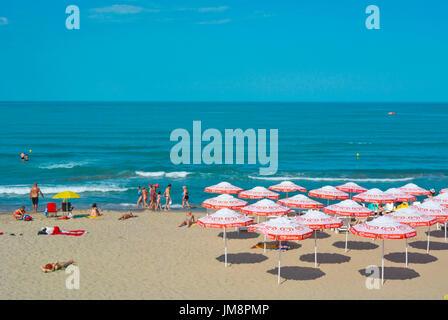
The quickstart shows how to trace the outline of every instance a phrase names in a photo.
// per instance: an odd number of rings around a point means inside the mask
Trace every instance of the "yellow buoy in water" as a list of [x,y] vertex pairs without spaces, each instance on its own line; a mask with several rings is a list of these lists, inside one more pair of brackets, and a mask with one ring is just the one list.
[[357,157],[359,158],[359,153],[357,153]]
[[29,152],[32,153],[32,150],[30,148]]

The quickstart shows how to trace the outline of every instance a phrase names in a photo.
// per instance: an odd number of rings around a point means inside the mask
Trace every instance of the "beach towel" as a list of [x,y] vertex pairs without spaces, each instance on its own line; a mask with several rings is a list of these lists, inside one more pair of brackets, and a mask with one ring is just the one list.
[[51,235],[61,235],[80,236],[82,235],[87,231],[83,230],[74,230],[70,231],[66,230],[62,230],[57,226],[53,227],[45,227],[41,229],[38,233],[38,235],[42,234]]
[[90,216],[86,216],[90,219],[96,219],[100,217],[98,216],[94,217],[89,215]]
[[0,235],[3,235],[3,232],[0,232]]
[[[257,244],[252,246],[251,248],[259,248],[264,249],[264,245],[266,245],[266,248],[269,249],[278,249],[278,248],[277,244],[261,243],[257,243]],[[288,250],[288,249],[292,248],[292,246],[288,244],[282,244],[281,248],[284,250]]]

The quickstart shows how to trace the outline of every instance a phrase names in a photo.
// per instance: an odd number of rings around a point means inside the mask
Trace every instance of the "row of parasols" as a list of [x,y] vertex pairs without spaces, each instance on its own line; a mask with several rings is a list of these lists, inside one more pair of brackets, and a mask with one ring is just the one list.
[[[208,228],[223,228],[225,266],[227,266],[227,253],[226,228],[248,227],[248,231],[257,231],[262,233],[266,243],[266,238],[278,241],[279,245],[278,254],[278,281],[280,285],[281,273],[281,255],[282,241],[295,241],[310,238],[314,234],[314,248],[315,264],[317,268],[317,230],[341,228],[343,224],[342,220],[336,216],[347,217],[366,218],[372,215],[373,211],[357,202],[381,204],[416,201],[416,196],[430,195],[431,192],[411,183],[398,188],[391,188],[384,192],[376,188],[369,190],[351,182],[336,187],[328,186],[309,191],[308,196],[327,200],[327,206],[304,195],[300,194],[282,199],[277,191],[288,193],[297,191],[308,192],[305,188],[288,181],[267,188],[257,187],[246,191],[227,182],[224,182],[205,188],[205,192],[222,194],[202,202],[202,207],[219,210],[212,214],[208,214],[198,220],[198,225]],[[346,234],[345,251],[347,251],[348,232],[363,237],[375,239],[382,239],[382,268],[381,277],[384,284],[384,239],[405,239],[406,245],[405,265],[408,267],[408,238],[416,237],[417,233],[413,228],[418,227],[427,227],[427,253],[429,253],[430,241],[430,227],[437,223],[445,224],[445,241],[447,241],[448,201],[448,188],[440,191],[438,196],[427,198],[423,202],[397,210],[369,221],[350,226]],[[305,214],[290,218],[286,216],[293,210],[290,208],[309,209]],[[274,216],[274,218],[260,223],[259,216]],[[243,199],[262,199],[257,202],[249,205]],[[329,200],[343,200],[338,203],[329,206]],[[257,216],[258,223],[254,224],[254,219],[248,216]],[[234,197],[230,194],[236,194],[239,198]],[[357,194],[352,197],[352,193]]]

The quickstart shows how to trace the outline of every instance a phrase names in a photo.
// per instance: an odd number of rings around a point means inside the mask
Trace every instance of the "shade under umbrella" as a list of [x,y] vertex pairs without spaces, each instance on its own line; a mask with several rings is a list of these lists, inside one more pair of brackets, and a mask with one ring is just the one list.
[[238,195],[240,198],[251,199],[260,199],[265,198],[274,199],[278,199],[280,195],[277,193],[271,191],[263,187],[254,187],[252,189],[240,192]]
[[428,190],[422,188],[417,185],[412,183],[409,183],[399,188],[401,190],[406,193],[416,196],[428,195],[432,193]]
[[253,224],[253,219],[238,213],[230,209],[225,208],[218,211],[212,214],[202,217],[197,220],[197,224],[202,227],[211,228],[221,228],[225,231],[223,233],[224,243],[225,261],[225,265],[227,268],[227,251],[226,230],[227,228],[247,226]]
[[228,194],[223,194],[216,197],[205,200],[202,204],[203,207],[213,209],[220,209],[227,208],[229,209],[236,210],[247,205],[247,202],[243,200],[234,197]]
[[278,200],[277,203],[290,207],[304,209],[314,209],[323,208],[324,206],[322,203],[309,198],[307,196],[299,194],[292,197],[287,198]]
[[339,219],[326,214],[320,211],[314,210],[310,210],[305,214],[301,216],[296,217],[295,221],[308,227],[313,230],[315,235],[314,239],[315,267],[317,267],[317,230],[326,229],[338,228],[342,226],[343,222]]
[[[324,212],[351,218],[352,217],[368,217],[374,212],[367,208],[352,200],[348,199],[332,205],[328,206],[323,209]],[[347,248],[348,238],[349,231],[347,229],[345,240],[345,252],[347,252]]]
[[382,239],[382,274],[381,276],[382,280],[382,284],[384,284],[384,239],[405,239],[413,237],[417,235],[416,231],[409,226],[405,224],[398,223],[392,218],[385,216],[381,216],[369,222],[364,223],[356,225],[350,228],[350,232],[358,236],[376,239],[377,238]]
[[[397,221],[397,222],[402,223],[414,228],[417,227],[421,227],[428,226],[427,241],[427,253],[429,253],[430,237],[430,226],[436,224],[438,219],[419,213],[414,207],[405,207],[407,208],[400,209],[393,212],[388,215],[390,217]],[[406,258],[405,262],[407,268],[408,264],[407,239],[406,241]]]
[[243,191],[243,189],[235,186],[227,182],[222,182],[215,185],[210,186],[205,188],[204,191],[209,193],[213,193],[232,194],[237,194],[242,191]]
[[302,240],[310,237],[313,231],[309,228],[283,216],[282,217],[278,217],[265,222],[250,226],[248,230],[251,231],[259,231],[266,235],[270,240],[279,240],[278,270],[278,284],[280,284],[281,255],[281,241],[288,240]]

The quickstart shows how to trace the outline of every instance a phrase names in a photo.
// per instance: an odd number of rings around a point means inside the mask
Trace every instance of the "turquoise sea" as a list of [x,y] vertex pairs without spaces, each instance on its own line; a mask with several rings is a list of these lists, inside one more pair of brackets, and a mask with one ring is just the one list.
[[[382,190],[412,182],[426,188],[440,189],[448,186],[448,104],[326,103],[231,103],[215,102],[167,103],[19,102],[1,102],[0,107],[0,211],[8,211],[23,204],[30,208],[29,188],[37,181],[46,197],[42,202],[41,209],[48,198],[60,191],[71,190],[80,194],[81,198],[73,201],[75,207],[84,208],[96,201],[102,208],[126,210],[135,207],[137,186],[159,183],[163,190],[169,182],[173,185],[173,203],[178,206],[181,202],[181,186],[189,186],[191,203],[198,204],[212,195],[203,192],[204,187],[223,181],[227,181],[243,188],[272,185],[288,179],[309,189],[353,181],[367,188],[378,187]],[[191,132],[194,119],[202,121],[202,129],[215,128],[224,133],[224,129],[278,129],[279,135],[278,172],[271,176],[259,176],[259,165],[174,165],[170,160],[170,151],[175,143],[170,141],[170,133],[177,128],[183,128]],[[22,151],[29,154],[30,161],[22,162],[19,156]]]

